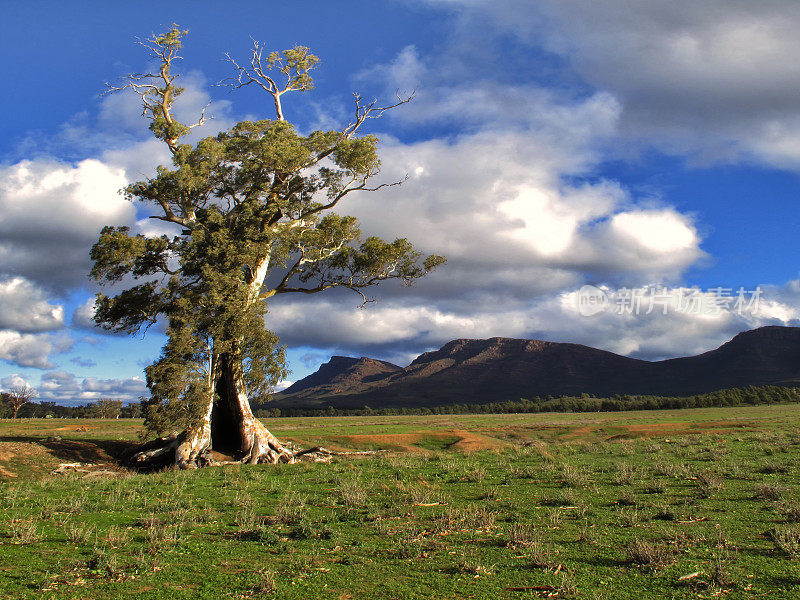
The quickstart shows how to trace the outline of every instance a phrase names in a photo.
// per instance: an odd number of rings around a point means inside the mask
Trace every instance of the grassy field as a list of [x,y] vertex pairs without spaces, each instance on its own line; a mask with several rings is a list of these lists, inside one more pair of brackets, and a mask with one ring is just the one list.
[[[330,464],[234,466],[146,475],[127,473],[114,466],[114,459],[136,438],[139,422],[56,420],[0,421],[0,545],[0,598],[280,598],[284,599],[439,598],[592,598],[625,599],[722,597],[783,599],[800,597],[800,468],[800,405],[625,413],[304,418],[272,420],[268,425],[280,438],[304,446],[319,444],[336,449],[384,449],[388,452],[368,457],[340,457]],[[51,474],[61,463],[84,463],[62,475]]]

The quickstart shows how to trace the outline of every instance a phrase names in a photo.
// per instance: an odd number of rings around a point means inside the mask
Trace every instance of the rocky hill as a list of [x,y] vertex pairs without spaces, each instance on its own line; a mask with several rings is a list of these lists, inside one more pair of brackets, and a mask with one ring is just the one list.
[[587,394],[604,397],[625,394],[684,396],[732,387],[793,384],[800,382],[800,327],[764,327],[741,333],[720,347],[697,356],[652,362],[635,359],[577,344],[506,338],[452,340],[436,351],[423,353],[405,368],[375,359],[334,356],[317,371],[276,395],[272,406],[358,408],[368,405],[372,407],[417,407],[464,403],[482,403],[538,397]]

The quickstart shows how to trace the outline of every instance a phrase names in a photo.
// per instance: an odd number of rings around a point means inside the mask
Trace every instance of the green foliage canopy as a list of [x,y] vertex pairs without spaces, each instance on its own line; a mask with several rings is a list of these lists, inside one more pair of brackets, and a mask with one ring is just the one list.
[[276,336],[265,328],[266,299],[283,293],[314,293],[340,286],[355,291],[368,301],[361,289],[394,278],[409,284],[445,262],[439,255],[422,256],[405,238],[387,242],[376,237],[363,238],[356,218],[330,212],[345,196],[356,191],[373,191],[394,183],[371,186],[369,181],[380,172],[376,136],[358,134],[363,123],[408,100],[386,108],[364,103],[356,96],[356,119],[341,130],[317,131],[304,135],[283,118],[281,98],[287,91],[306,91],[314,88],[310,72],[319,61],[305,46],[262,57],[262,46],[255,44],[249,68],[232,61],[237,72],[234,88],[256,83],[271,95],[276,107],[276,119],[239,122],[230,129],[191,144],[180,142],[194,127],[204,122],[204,115],[193,125],[180,124],[172,114],[173,103],[181,92],[173,66],[185,32],[176,27],[142,43],[160,63],[157,72],[131,75],[117,90],[129,89],[139,94],[153,134],[170,148],[173,164],[159,166],[153,178],[130,184],[124,191],[128,199],[149,208],[153,218],[176,225],[176,234],[156,236],[133,234],[128,227],[105,227],[91,251],[93,279],[114,288],[114,295],[97,294],[95,320],[102,328],[135,334],[165,317],[168,339],[160,358],[146,370],[151,397],[147,414],[152,429],[162,430],[195,422],[214,384],[214,365],[224,354],[241,364],[250,395],[261,399],[285,375],[283,351]]

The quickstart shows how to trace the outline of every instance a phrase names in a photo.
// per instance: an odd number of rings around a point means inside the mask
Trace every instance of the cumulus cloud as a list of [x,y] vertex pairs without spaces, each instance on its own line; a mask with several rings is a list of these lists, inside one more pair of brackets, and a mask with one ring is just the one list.
[[291,386],[294,382],[290,380],[284,380],[280,382],[275,386],[275,391],[281,391]]
[[93,330],[98,330],[93,319],[95,312],[95,298],[91,297],[77,307],[73,312],[71,320],[71,324],[74,328]]
[[800,325],[800,312],[795,308],[800,297],[800,283],[793,282],[787,286],[760,290],[701,290],[683,287],[596,288],[606,293],[607,303],[603,309],[591,315],[581,311],[579,289],[567,290],[541,297],[529,303],[487,305],[462,311],[398,300],[383,301],[362,311],[324,298],[308,299],[304,302],[273,306],[269,323],[289,345],[307,343],[309,339],[335,353],[358,356],[365,355],[406,364],[421,351],[437,348],[451,339],[502,337],[529,338],[578,343],[650,360],[697,354],[719,346],[740,331],[766,325]]
[[[584,280],[640,283],[676,279],[690,266],[702,259],[701,238],[691,217],[668,206],[639,201],[613,181],[570,182],[569,176],[590,168],[591,133],[580,144],[553,146],[547,136],[540,138],[535,131],[501,133],[489,130],[463,136],[451,143],[435,140],[404,144],[393,140],[382,148],[386,180],[411,176],[401,187],[352,198],[341,209],[359,217],[366,232],[388,238],[407,237],[423,250],[447,255],[449,264],[416,286],[414,292],[438,300],[483,292],[529,298],[577,284]],[[394,295],[392,287],[382,293]]]
[[22,332],[36,332],[57,330],[64,326],[64,314],[63,307],[51,303],[46,297],[43,291],[22,277],[14,277],[0,281],[0,328],[16,330]]
[[[407,237],[421,250],[446,255],[449,263],[411,288],[389,284],[372,293],[383,300],[363,311],[355,309],[356,301],[343,293],[319,299],[280,297],[271,300],[269,322],[289,345],[315,346],[349,354],[375,354],[400,362],[420,351],[459,337],[549,337],[602,342],[590,332],[603,330],[598,320],[593,327],[559,308],[559,296],[588,282],[633,286],[680,281],[685,270],[706,258],[694,218],[650,197],[640,199],[617,182],[594,177],[607,139],[616,133],[621,107],[611,95],[603,92],[572,98],[531,86],[498,86],[490,82],[436,81],[436,73],[426,67],[412,48],[405,48],[393,62],[368,71],[370,78],[384,78],[387,90],[417,80],[424,83],[412,108],[394,118],[413,125],[451,122],[462,133],[448,138],[406,142],[384,135],[381,151],[385,182],[409,176],[402,186],[350,198],[339,208],[360,218],[364,232],[388,238]],[[650,356],[660,355],[664,347],[619,344],[614,349]],[[651,331],[641,329],[636,334],[646,343]],[[674,341],[675,350],[685,346],[689,337]]]
[[[62,306],[51,301],[44,290],[31,282],[20,277],[0,279],[0,360],[19,366],[51,370],[54,366],[51,357],[71,349],[73,341],[65,329],[64,310]],[[73,324],[81,319],[73,317]]]
[[136,377],[125,379],[99,379],[90,377],[79,379],[73,374],[65,371],[51,371],[43,374],[38,390],[40,398],[44,400],[55,401],[63,404],[74,405],[97,401],[102,398],[109,398],[122,400],[126,402],[138,401],[139,397],[148,394],[144,379]]
[[24,377],[19,374],[15,373],[0,379],[0,386],[5,390],[9,390],[15,388],[26,387],[30,387],[28,381]]
[[0,330],[0,359],[19,366],[46,369],[55,367],[49,358],[52,353],[65,349],[63,340],[59,340],[48,334],[24,334],[10,330]]
[[95,159],[86,159],[74,165],[48,161],[23,161],[0,169],[0,244],[0,271],[7,276],[22,276],[42,287],[61,291],[85,284],[90,265],[88,251],[102,227],[107,224],[129,224],[135,216],[135,208],[117,193],[127,182],[121,169],[111,167]]
[[622,106],[620,129],[677,154],[691,153],[705,160],[755,159],[781,167],[800,168],[800,114],[797,92],[800,81],[800,64],[788,58],[800,54],[800,38],[795,34],[800,26],[800,6],[790,0],[772,0],[756,3],[740,0],[649,2],[570,0],[546,0],[534,3],[523,0],[500,0],[489,3],[476,0],[429,0],[433,5],[458,5],[465,9],[460,22],[462,37],[467,38],[479,29],[487,36],[487,23],[495,24],[494,34],[510,32],[531,46],[563,57],[571,69],[592,87],[612,93]]

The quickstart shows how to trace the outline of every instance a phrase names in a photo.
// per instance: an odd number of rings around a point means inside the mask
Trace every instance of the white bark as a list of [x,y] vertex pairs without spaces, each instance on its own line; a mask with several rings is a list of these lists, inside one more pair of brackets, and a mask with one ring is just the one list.
[[270,264],[271,254],[267,254],[256,267],[253,272],[253,278],[250,284],[249,294],[251,303],[258,301],[261,288],[269,270]]
[[212,414],[214,403],[213,389],[209,396],[207,407],[201,421],[196,428],[186,432],[186,437],[178,446],[175,451],[175,463],[179,468],[184,469],[196,468],[202,464],[211,463],[210,459],[207,455],[211,448]]

